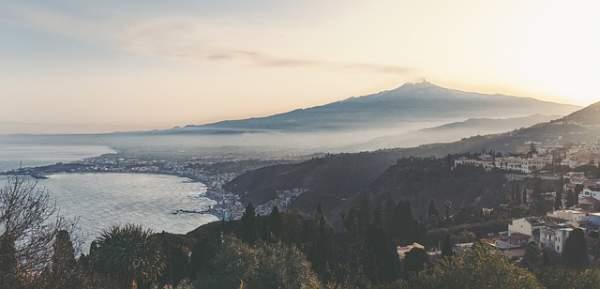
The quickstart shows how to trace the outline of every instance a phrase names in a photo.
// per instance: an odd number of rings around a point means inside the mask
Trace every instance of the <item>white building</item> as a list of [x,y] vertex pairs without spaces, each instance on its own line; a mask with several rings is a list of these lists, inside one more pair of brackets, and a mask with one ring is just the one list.
[[579,199],[583,199],[584,198],[589,197],[593,198],[597,200],[600,200],[600,187],[592,186],[587,186],[583,188],[583,190],[579,195]]
[[494,162],[494,157],[488,154],[482,154],[477,157],[478,158],[473,158],[461,157],[455,160],[454,161],[454,167],[462,165],[470,166],[481,167],[487,170],[491,170],[495,167]]
[[508,171],[520,172],[523,173],[528,174],[538,170],[540,170],[547,166],[552,164],[552,155],[548,154],[549,155],[533,155],[530,157],[513,156],[501,157],[496,158],[495,162],[495,166],[500,169]]
[[529,236],[532,240],[536,240],[539,235],[539,230],[545,225],[543,221],[539,218],[535,217],[528,217],[526,218],[514,219],[511,224],[508,225],[508,235],[509,237],[514,234],[519,234]]
[[539,243],[541,247],[546,249],[551,250],[558,254],[562,254],[566,241],[570,234],[573,230],[573,228],[566,226],[545,226],[541,228],[540,233]]
[[584,219],[588,214],[587,212],[579,210],[556,210],[548,213],[547,216],[553,218],[561,220],[573,225],[579,225]]

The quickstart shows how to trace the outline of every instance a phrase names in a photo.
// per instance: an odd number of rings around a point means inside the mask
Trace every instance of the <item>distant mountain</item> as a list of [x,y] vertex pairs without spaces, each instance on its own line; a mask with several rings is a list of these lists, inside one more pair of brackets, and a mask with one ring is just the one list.
[[390,148],[409,147],[413,147],[421,144],[458,141],[462,138],[480,135],[494,134],[511,131],[520,128],[529,127],[536,124],[550,121],[561,117],[555,115],[551,116],[537,114],[524,117],[508,118],[471,118],[464,121],[448,123],[443,125],[400,134],[379,137],[364,143],[347,147],[345,151],[370,150]]
[[[362,194],[371,193],[385,174],[394,175],[393,171],[387,170],[397,164],[398,159],[412,156],[417,157],[443,157],[447,155],[471,152],[478,152],[491,149],[500,152],[524,151],[528,149],[527,142],[534,141],[550,144],[563,144],[583,142],[598,142],[600,135],[600,102],[559,119],[504,133],[466,138],[456,142],[431,144],[410,148],[392,149],[369,152],[336,154],[299,163],[268,167],[248,172],[233,180],[225,186],[228,190],[239,193],[244,200],[259,204],[283,191],[295,188],[303,188],[306,192],[292,203],[292,207],[311,213],[319,204],[327,211],[330,217],[337,218],[347,204]],[[396,166],[395,171],[402,169]]]
[[190,125],[174,131],[184,132],[196,129],[221,129],[231,131],[250,130],[308,131],[357,128],[387,128],[396,127],[401,123],[438,120],[447,120],[451,121],[468,118],[491,118],[524,116],[533,114],[564,115],[577,110],[577,106],[538,100],[533,98],[518,97],[495,94],[486,94],[467,92],[445,88],[426,82],[419,83],[407,83],[395,89],[359,97],[354,97],[328,104],[269,116],[237,120],[230,120],[204,125]]

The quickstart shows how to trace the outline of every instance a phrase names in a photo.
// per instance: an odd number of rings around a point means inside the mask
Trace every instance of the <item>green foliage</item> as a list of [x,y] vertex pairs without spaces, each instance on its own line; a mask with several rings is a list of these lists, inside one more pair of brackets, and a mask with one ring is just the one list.
[[51,260],[50,270],[45,272],[44,277],[44,281],[46,288],[65,289],[78,289],[82,287],[81,277],[77,266],[77,262],[75,258],[75,252],[70,235],[67,231],[62,230],[58,232],[53,245],[53,254]]
[[576,270],[564,267],[548,267],[538,274],[538,277],[546,289],[596,289],[600,288],[600,268],[595,267],[582,270]]
[[149,284],[156,281],[165,268],[165,261],[159,245],[156,241],[152,239],[152,232],[136,225],[126,225],[122,227],[116,226],[102,232],[100,237],[93,242],[90,253],[93,269],[108,279],[113,280],[121,287],[125,288],[136,283]]
[[538,245],[533,242],[529,242],[526,248],[526,249],[523,262],[524,264],[529,270],[534,271],[538,270],[543,264],[544,262],[544,258],[543,253],[538,246]]
[[195,288],[204,289],[258,288],[303,289],[320,289],[320,283],[316,275],[311,269],[310,265],[301,251],[292,246],[287,246],[281,243],[265,243],[259,242],[255,245],[250,245],[232,237],[226,237],[224,244],[211,262],[212,270],[195,282]]
[[404,283],[399,286],[400,288],[439,289],[437,288],[450,289],[479,289],[483,288],[506,289],[541,289],[541,286],[533,274],[524,269],[513,264],[507,259],[486,248],[481,245],[476,245],[472,250],[468,252],[463,256],[457,256],[443,259],[427,271]]

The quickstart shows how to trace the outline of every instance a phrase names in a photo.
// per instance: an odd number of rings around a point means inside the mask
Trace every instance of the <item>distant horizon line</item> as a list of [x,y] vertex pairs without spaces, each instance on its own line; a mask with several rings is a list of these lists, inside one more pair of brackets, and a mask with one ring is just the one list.
[[187,123],[171,124],[159,124],[143,127],[130,124],[120,123],[116,124],[102,123],[80,123],[76,124],[70,123],[43,123],[29,122],[7,121],[0,121],[0,130],[3,125],[38,126],[75,126],[79,127],[92,126],[104,126],[123,127],[123,129],[100,129],[97,131],[83,131],[76,129],[69,132],[68,130],[57,132],[7,133],[0,132],[0,136],[25,136],[54,135],[93,135],[125,133],[147,132],[197,126],[198,127],[229,121],[236,121],[268,117],[291,112],[297,110],[309,109],[355,98],[359,98],[374,95],[379,93],[397,90],[407,85],[412,85],[427,84],[432,86],[450,90],[468,93],[476,93],[486,95],[497,95],[520,98],[532,99],[543,102],[572,106],[581,109],[596,102],[593,102],[584,106],[567,102],[548,100],[530,96],[520,96],[497,92],[492,93],[454,88],[439,85],[425,78],[414,81],[407,81],[388,89],[382,89],[362,95],[356,96],[346,96],[333,101],[317,104],[283,110],[276,112],[249,115],[201,121],[188,121]]

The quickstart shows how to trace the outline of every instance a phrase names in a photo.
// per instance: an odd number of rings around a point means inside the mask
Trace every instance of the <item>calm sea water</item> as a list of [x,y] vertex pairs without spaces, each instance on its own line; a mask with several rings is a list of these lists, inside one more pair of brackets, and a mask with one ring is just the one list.
[[[105,174],[63,174],[51,175],[48,180],[38,180],[38,186],[47,189],[60,210],[60,214],[71,220],[77,220],[79,230],[78,235],[83,243],[82,250],[87,253],[90,243],[102,230],[114,225],[132,223],[139,224],[158,232],[186,233],[203,224],[216,220],[215,216],[202,214],[172,214],[177,210],[205,210],[215,202],[205,198],[206,187],[203,183],[192,182],[188,179],[172,176],[148,174]],[[112,152],[109,148],[89,146],[9,146],[0,144],[0,170],[12,169],[21,166],[33,166],[72,161]]]
[[52,164],[59,162],[65,162],[74,161],[109,153],[115,152],[108,147],[104,146],[80,145],[36,145],[30,144],[14,145],[12,144],[8,145],[0,143],[0,171],[4,171],[21,167],[38,166]]
[[133,223],[138,224],[158,232],[165,231],[173,233],[186,233],[204,224],[216,220],[215,216],[202,214],[172,214],[177,210],[205,210],[215,202],[205,198],[206,187],[203,183],[191,182],[187,179],[173,176],[141,174],[57,174],[39,182],[40,186],[47,188],[56,201],[62,215],[72,220],[78,218],[78,225],[85,249],[89,248],[89,244],[102,230],[114,225]]

